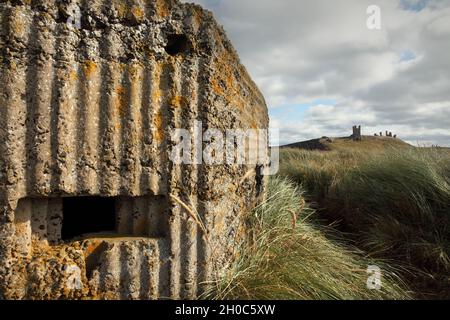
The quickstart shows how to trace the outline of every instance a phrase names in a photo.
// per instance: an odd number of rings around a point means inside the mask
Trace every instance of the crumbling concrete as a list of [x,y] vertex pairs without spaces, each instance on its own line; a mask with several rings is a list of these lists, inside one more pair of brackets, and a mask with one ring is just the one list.
[[[203,128],[232,129],[266,129],[268,125],[267,109],[263,97],[241,64],[222,28],[217,25],[211,14],[197,5],[182,4],[175,0],[20,0],[0,1],[0,298],[15,299],[121,299],[196,298],[209,288],[204,284],[220,277],[237,255],[237,245],[245,235],[244,216],[264,192],[258,169],[267,163],[253,165],[176,165],[169,160],[171,128],[186,128],[194,134],[193,121],[202,121]],[[73,239],[64,239],[65,199],[88,196],[114,199],[115,228],[99,234],[83,235]],[[80,209],[81,226],[89,226],[98,220],[95,214],[85,217]]]

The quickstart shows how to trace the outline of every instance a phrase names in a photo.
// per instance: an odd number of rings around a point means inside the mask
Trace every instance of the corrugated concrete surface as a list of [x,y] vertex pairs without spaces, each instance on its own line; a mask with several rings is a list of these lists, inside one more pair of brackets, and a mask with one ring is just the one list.
[[[222,29],[209,12],[196,5],[182,4],[174,0],[17,0],[0,2],[0,297],[15,299],[106,298],[121,299],[195,298],[208,289],[205,283],[217,279],[236,256],[237,245],[244,235],[243,215],[258,201],[257,165],[174,165],[169,158],[172,143],[169,132],[176,128],[188,129],[195,136],[194,121],[201,121],[204,129],[264,129],[268,127],[268,116],[264,99],[244,68]],[[117,234],[103,237],[98,235],[67,241],[60,236],[64,223],[63,198],[88,196],[115,198]],[[83,217],[88,225],[91,219]]]

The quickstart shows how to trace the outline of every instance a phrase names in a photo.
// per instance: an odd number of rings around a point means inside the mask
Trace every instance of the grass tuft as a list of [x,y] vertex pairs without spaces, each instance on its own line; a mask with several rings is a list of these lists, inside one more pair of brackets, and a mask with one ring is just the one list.
[[[285,299],[290,300],[333,299],[404,299],[410,297],[395,270],[381,262],[365,258],[361,253],[325,236],[331,231],[313,225],[311,218],[315,213],[305,203],[302,191],[292,183],[279,177],[270,180],[268,199],[255,209],[249,217],[250,242],[243,244],[242,254],[231,270],[217,285],[209,296],[215,299]],[[368,290],[367,285],[368,276],[367,271],[368,265],[378,265],[382,270],[382,290]]]
[[393,259],[407,268],[417,270],[414,275],[404,274],[419,297],[446,298],[450,297],[450,155],[446,149],[426,148],[388,148],[381,150],[359,150],[355,148],[324,152],[297,150],[283,150],[282,155],[281,175],[294,180],[306,189],[311,201],[318,202],[321,208],[321,216],[332,222],[338,221],[343,231],[354,233],[352,238],[359,248],[376,258]]

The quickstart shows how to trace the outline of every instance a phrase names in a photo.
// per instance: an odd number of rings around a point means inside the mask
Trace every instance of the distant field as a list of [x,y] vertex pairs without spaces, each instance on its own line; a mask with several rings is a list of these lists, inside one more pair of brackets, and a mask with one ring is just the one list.
[[445,148],[416,148],[398,139],[375,137],[363,137],[363,141],[357,142],[345,138],[335,139],[319,139],[293,145],[281,150],[281,167],[280,176],[288,178],[296,183],[304,189],[309,203],[319,211],[318,215],[323,224],[332,224],[345,233],[348,241],[354,244],[368,256],[379,259],[388,259],[393,264],[401,266],[405,270],[402,274],[418,298],[450,298],[450,150]]

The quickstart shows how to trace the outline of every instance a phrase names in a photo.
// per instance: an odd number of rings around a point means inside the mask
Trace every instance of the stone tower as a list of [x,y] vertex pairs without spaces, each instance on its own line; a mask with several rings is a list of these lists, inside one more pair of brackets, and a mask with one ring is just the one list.
[[358,126],[353,126],[353,132],[351,138],[355,141],[360,141],[362,140],[361,131],[361,127],[360,125]]

